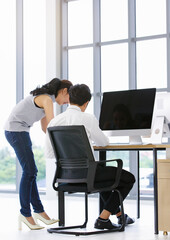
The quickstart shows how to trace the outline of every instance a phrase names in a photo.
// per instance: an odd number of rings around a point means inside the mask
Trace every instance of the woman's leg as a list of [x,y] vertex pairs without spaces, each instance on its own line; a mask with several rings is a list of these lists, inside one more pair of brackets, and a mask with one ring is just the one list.
[[39,196],[37,184],[36,179],[36,177],[33,181],[32,185],[31,198],[31,203],[33,207],[34,211],[34,212],[39,213],[45,212],[44,211],[44,209]]
[[29,134],[28,132],[10,132],[6,131],[5,134],[7,139],[10,144],[14,149],[17,157],[19,161],[22,168],[23,172],[20,184],[20,192],[19,190],[21,208],[20,213],[26,217],[30,217],[31,215],[30,203],[34,204],[33,205],[33,207],[36,211],[43,212],[44,210],[42,204],[40,200],[38,192],[37,187],[35,187],[36,182],[37,168],[35,164],[34,158],[32,150],[32,145]]

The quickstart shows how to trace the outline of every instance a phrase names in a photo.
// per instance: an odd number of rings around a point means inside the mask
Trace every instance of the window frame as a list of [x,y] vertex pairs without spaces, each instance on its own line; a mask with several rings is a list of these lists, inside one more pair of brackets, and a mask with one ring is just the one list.
[[[168,67],[170,64],[170,1],[166,0],[166,6],[167,14],[166,18],[167,32],[166,34],[151,35],[151,36],[136,37],[136,0],[128,0],[128,38],[124,39],[109,41],[101,42],[100,33],[101,29],[100,28],[100,0],[93,0],[93,43],[86,44],[80,45],[68,46],[68,15],[68,3],[76,0],[62,0],[61,8],[62,10],[62,41],[61,45],[62,53],[62,77],[68,77],[68,51],[71,49],[93,47],[93,58],[94,80],[93,78],[94,84],[94,90],[93,94],[94,100],[94,114],[99,117],[100,108],[101,104],[101,98],[102,94],[101,89],[101,47],[106,45],[110,45],[124,43],[128,43],[128,60],[129,80],[128,85],[129,83],[129,89],[137,89],[137,78],[136,55],[136,43],[140,41],[145,41],[154,39],[165,38],[167,43],[167,88],[158,88],[157,91],[170,91],[170,70]],[[77,0],[75,1],[81,1]]]

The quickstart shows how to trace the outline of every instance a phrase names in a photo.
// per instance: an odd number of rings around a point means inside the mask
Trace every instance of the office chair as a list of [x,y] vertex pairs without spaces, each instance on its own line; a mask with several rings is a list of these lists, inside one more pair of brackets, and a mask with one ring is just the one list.
[[[100,230],[96,229],[93,231],[82,231],[82,228],[86,228],[88,220],[88,194],[95,193],[103,191],[111,191],[113,190],[118,192],[120,201],[120,206],[122,214],[122,224],[116,231],[124,231],[125,225],[124,220],[124,216],[123,201],[120,192],[116,189],[119,183],[122,167],[123,164],[121,159],[102,161],[99,162],[95,161],[94,157],[88,137],[84,126],[56,126],[54,127],[49,127],[48,130],[49,135],[56,159],[56,170],[53,182],[53,187],[55,191],[61,192],[76,193],[78,192],[85,193],[85,221],[82,225],[72,226],[65,227],[65,226],[54,228],[46,229],[50,233],[59,233],[72,234],[77,236],[80,235],[86,235],[110,232],[112,232],[116,229],[106,230]],[[117,164],[116,178],[114,175],[115,182],[99,182],[95,183],[95,175],[96,169],[98,164],[106,165],[106,162],[110,162],[116,160]],[[75,229],[80,227],[81,231],[70,231],[71,229]]]

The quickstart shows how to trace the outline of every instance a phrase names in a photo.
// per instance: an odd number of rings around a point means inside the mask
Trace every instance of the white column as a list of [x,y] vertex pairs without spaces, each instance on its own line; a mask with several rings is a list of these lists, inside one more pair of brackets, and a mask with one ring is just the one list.
[[[61,5],[60,0],[46,0],[46,80],[47,82],[56,77],[59,78],[61,77],[61,19],[60,21]],[[52,183],[55,171],[55,159],[46,159],[46,195],[48,199],[52,199],[55,198],[56,200],[56,195],[57,193],[53,190],[52,185]],[[56,103],[55,114],[57,114],[60,112],[60,108]]]

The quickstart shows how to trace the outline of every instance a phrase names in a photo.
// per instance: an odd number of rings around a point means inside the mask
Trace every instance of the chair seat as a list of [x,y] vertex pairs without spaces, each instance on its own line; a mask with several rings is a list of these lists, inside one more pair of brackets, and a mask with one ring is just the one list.
[[67,192],[88,192],[87,185],[88,184],[83,183],[79,184],[81,183],[74,184],[68,183],[62,183],[58,185],[57,189],[58,191]]
[[[89,193],[87,192],[92,192],[88,190],[87,185],[86,183],[75,183],[77,184],[71,183],[62,183],[58,185],[57,189],[58,191],[67,192],[84,192]],[[104,182],[96,182],[94,185],[95,191],[92,191],[94,192],[101,191],[105,191],[106,186],[107,187],[110,187],[113,183],[113,181],[106,181]]]

